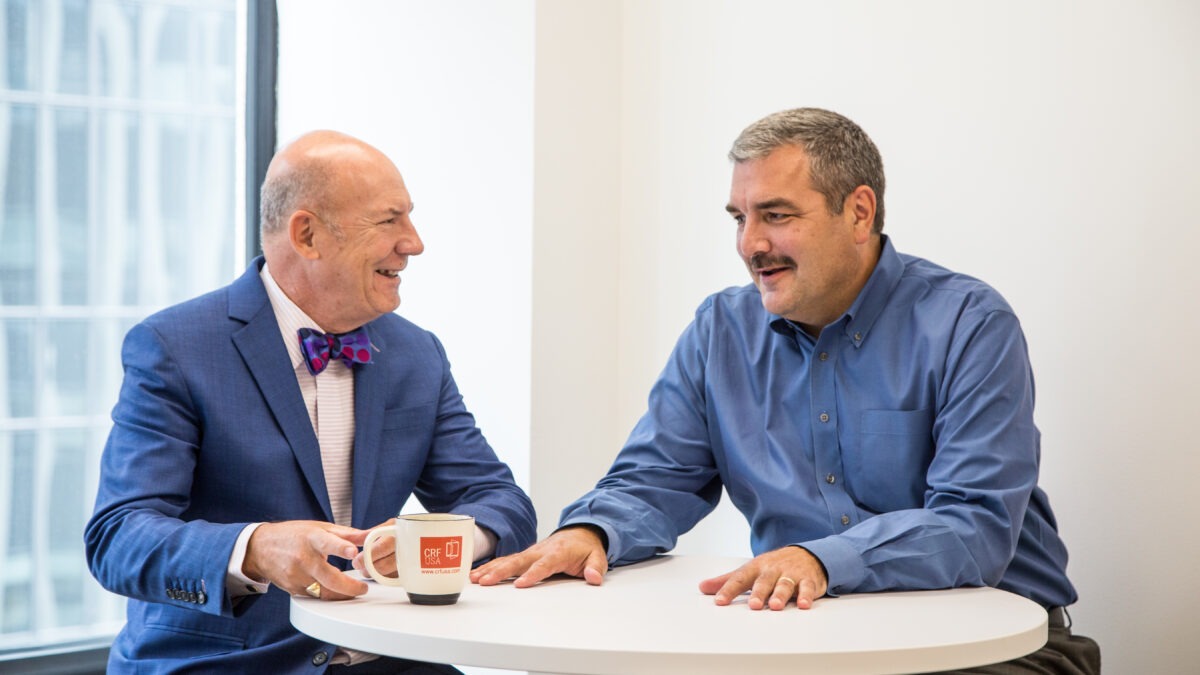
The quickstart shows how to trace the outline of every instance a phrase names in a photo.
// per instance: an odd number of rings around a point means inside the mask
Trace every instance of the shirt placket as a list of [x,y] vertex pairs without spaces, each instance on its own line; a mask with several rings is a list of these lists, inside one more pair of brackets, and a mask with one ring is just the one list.
[[836,371],[845,337],[831,326],[823,332],[816,344],[810,370],[810,392],[813,438],[813,456],[817,486],[824,499],[833,533],[839,533],[856,523],[857,509],[845,488],[844,471],[839,440],[839,425],[844,422],[839,417],[837,406]]

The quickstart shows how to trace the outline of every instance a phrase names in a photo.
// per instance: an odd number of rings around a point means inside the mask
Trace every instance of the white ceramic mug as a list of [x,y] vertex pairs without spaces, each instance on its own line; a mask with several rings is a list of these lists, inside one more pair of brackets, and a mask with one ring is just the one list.
[[[411,603],[425,605],[443,605],[456,603],[467,580],[472,566],[475,524],[472,516],[442,513],[426,514],[399,515],[394,525],[377,528],[368,533],[363,546],[365,563],[369,575],[380,584],[404,587]],[[372,549],[376,541],[384,535],[394,535],[397,570],[398,577],[388,577],[379,573],[374,566]]]

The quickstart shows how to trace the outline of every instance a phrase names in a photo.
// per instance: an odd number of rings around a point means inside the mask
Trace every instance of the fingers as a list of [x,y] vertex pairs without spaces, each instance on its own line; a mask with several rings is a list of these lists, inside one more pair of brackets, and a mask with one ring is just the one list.
[[515,577],[513,585],[518,588],[528,588],[555,574],[562,573],[584,578],[589,584],[600,585],[608,568],[603,544],[595,532],[582,528],[568,528],[554,533],[546,539],[519,553],[494,560],[474,570],[470,576],[472,582],[487,586]]
[[[357,545],[338,535],[335,530],[317,527],[308,531],[308,541],[313,549],[323,554],[323,557],[334,556],[349,560],[353,559],[359,553]],[[350,528],[340,528],[340,526],[331,526],[340,529],[348,530],[352,533],[359,532]]]
[[524,573],[536,558],[536,554],[531,553],[529,549],[524,552],[495,559],[471,571],[469,577],[471,582],[486,586],[491,586]]
[[[701,581],[699,585],[700,591],[707,595],[713,595],[718,593],[724,586],[733,573],[732,572]],[[728,604],[728,599],[724,602],[718,599],[716,604]]]
[[797,599],[797,609],[808,609],[812,608],[814,601],[823,595],[823,593],[818,593],[816,585],[810,579],[806,579],[798,584]]
[[367,585],[360,580],[348,576],[327,562],[329,555],[353,560],[358,553],[358,547],[347,538],[357,536],[360,530],[317,521],[287,521],[260,525],[250,537],[243,563],[243,572],[249,577],[268,582],[292,594],[305,596],[307,587],[315,581],[321,586],[321,600],[338,600],[361,595],[367,591]]
[[[319,570],[313,581],[321,586],[320,597],[321,601],[330,601],[343,600],[363,595],[367,592],[368,586],[364,581],[350,576],[326,564],[327,569]],[[307,590],[303,589],[298,593],[292,594],[307,594]]]
[[749,591],[747,606],[754,611],[768,608],[775,611],[783,610],[794,597],[798,609],[810,609],[814,602],[825,594],[827,586],[824,569],[818,560],[804,548],[790,546],[758,556],[733,572],[701,581],[699,586],[702,593],[713,595],[716,605],[729,605],[738,597]]
[[535,585],[553,574],[566,571],[570,562],[558,551],[552,551],[534,560],[521,575],[516,578],[513,583],[516,588],[527,588]]
[[[373,557],[372,562],[377,572],[385,576],[395,576],[397,565],[395,555],[395,537],[388,535],[382,535],[373,545],[372,549]],[[352,561],[352,566],[361,573],[366,574],[367,572],[364,561],[365,551],[359,551]]]

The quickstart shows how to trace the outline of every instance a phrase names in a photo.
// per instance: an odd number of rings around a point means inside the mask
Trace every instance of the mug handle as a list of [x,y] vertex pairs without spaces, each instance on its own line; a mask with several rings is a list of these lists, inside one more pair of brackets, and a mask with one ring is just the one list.
[[395,534],[395,526],[383,526],[369,532],[364,541],[363,548],[363,554],[365,566],[370,576],[377,582],[384,585],[400,587],[404,583],[399,577],[400,565],[397,557],[397,577],[388,577],[381,574],[377,571],[373,563],[372,547],[378,538],[387,534]]

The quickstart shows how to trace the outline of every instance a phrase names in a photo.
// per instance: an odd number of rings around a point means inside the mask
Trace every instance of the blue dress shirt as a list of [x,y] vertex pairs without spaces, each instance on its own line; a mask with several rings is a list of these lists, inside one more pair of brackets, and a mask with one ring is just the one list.
[[850,309],[815,339],[783,318],[767,313],[753,284],[716,293],[702,302],[650,394],[648,409],[598,487],[562,511],[561,525],[591,523],[606,530],[612,564],[632,562],[672,549],[677,539],[717,505],[723,487],[751,525],[751,548],[756,555],[788,545],[802,545],[821,560],[828,572],[829,594],[989,585],[1009,590],[1049,607],[1070,605],[1077,596],[1065,573],[1067,556],[1045,493],[1037,485],[1041,437],[1033,421],[1034,385],[1023,333],[1011,308],[996,291],[980,281],[897,251],[885,236],[880,261]]

